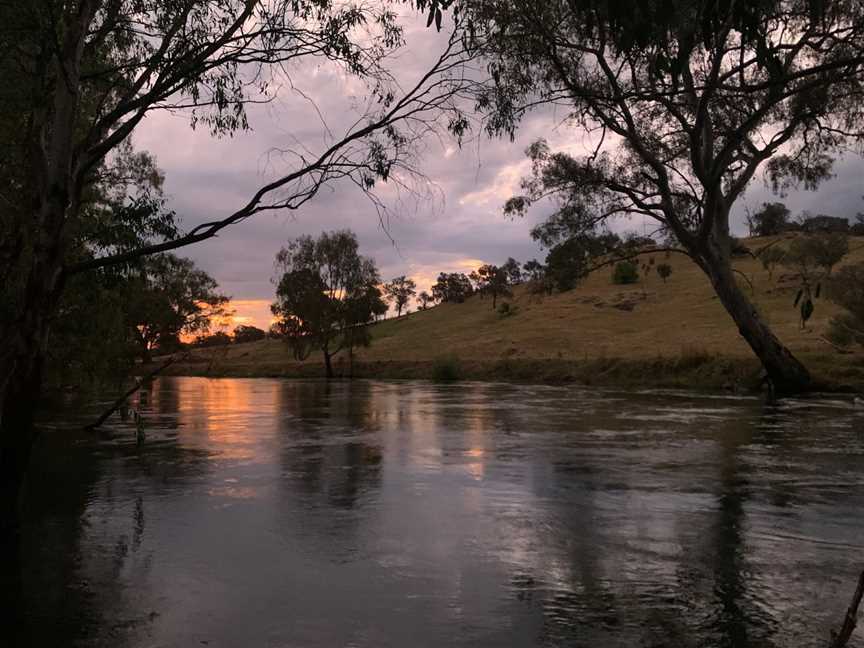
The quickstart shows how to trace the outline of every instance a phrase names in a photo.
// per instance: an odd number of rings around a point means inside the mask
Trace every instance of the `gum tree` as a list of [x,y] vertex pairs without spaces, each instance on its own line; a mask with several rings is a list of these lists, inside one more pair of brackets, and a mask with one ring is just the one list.
[[513,133],[521,117],[535,105],[554,105],[565,111],[572,126],[593,136],[593,147],[584,155],[553,151],[542,141],[527,150],[534,167],[521,195],[507,202],[506,211],[519,214],[541,199],[554,197],[558,210],[589,232],[616,216],[639,215],[651,218],[672,235],[708,277],[718,297],[778,391],[795,392],[811,388],[811,374],[779,340],[738,285],[731,262],[730,211],[759,172],[778,192],[800,183],[811,189],[830,174],[833,159],[848,145],[861,141],[864,118],[864,4],[847,0],[758,0],[754,2],[674,1],[658,3],[629,0],[614,3],[595,0],[535,2],[528,0],[478,0],[459,6],[473,25],[476,47],[488,55],[493,82],[478,99],[492,133]]
[[[138,258],[203,241],[261,211],[301,209],[325,184],[342,179],[369,191],[376,182],[410,172],[410,144],[436,124],[462,133],[466,121],[452,108],[466,80],[456,72],[465,57],[460,34],[455,31],[440,56],[415,82],[399,85],[381,64],[403,41],[394,3],[347,3],[321,0],[48,0],[39,2],[5,3],[0,8],[0,64],[4,82],[0,91],[0,188],[3,200],[0,212],[0,276],[9,287],[0,322],[0,531],[15,527],[18,496],[34,440],[34,412],[38,402],[51,326],[68,278],[75,274],[128,263]],[[300,65],[314,65],[329,62],[362,81],[368,89],[366,107],[346,132],[332,132],[320,150],[298,150],[283,174],[251,194],[245,202],[184,233],[140,246],[81,259],[71,249],[92,187],[100,182],[103,170],[148,115],[159,110],[188,114],[192,125],[210,130],[214,136],[229,135],[248,128],[245,106],[275,97],[280,77]]]

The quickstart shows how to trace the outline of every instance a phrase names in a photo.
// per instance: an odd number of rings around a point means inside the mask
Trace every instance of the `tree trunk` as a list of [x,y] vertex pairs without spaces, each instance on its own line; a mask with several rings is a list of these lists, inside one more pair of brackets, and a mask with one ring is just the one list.
[[741,335],[747,342],[764,367],[768,379],[777,393],[799,393],[811,389],[813,385],[809,371],[780,341],[760,317],[755,307],[738,285],[728,259],[715,259],[705,263],[705,270],[721,302],[736,324]]

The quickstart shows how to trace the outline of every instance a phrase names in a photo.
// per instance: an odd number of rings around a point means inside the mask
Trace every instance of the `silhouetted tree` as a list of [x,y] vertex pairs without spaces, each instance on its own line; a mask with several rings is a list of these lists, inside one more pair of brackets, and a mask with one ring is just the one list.
[[267,332],[257,327],[250,325],[239,325],[233,329],[233,342],[238,344],[258,341],[267,338]]
[[192,343],[192,346],[202,348],[217,347],[229,345],[232,341],[232,338],[226,333],[222,331],[217,331],[211,334],[202,334],[197,336]]
[[765,202],[760,210],[753,214],[748,215],[746,220],[751,236],[772,236],[781,234],[789,223],[790,210],[781,202]]
[[658,276],[662,279],[665,284],[672,273],[672,265],[665,263],[659,263],[656,268]]
[[359,255],[356,236],[348,230],[321,233],[317,240],[307,236],[298,237],[281,249],[276,258],[277,278],[276,302],[270,308],[281,321],[280,328],[298,360],[304,360],[315,347],[323,353],[327,378],[333,377],[332,357],[346,346],[350,348],[362,343],[359,332],[345,335],[349,328],[362,326],[373,320],[376,314],[386,310],[377,287],[381,280],[373,260]]
[[470,274],[470,278],[474,284],[476,292],[482,297],[488,295],[492,297],[492,309],[497,308],[497,300],[499,296],[511,296],[512,294],[509,285],[508,275],[505,269],[491,264],[484,264]]
[[432,295],[425,291],[421,291],[417,297],[418,307],[419,310],[424,310],[429,309],[430,305],[434,305],[435,300]]
[[384,295],[395,307],[397,311],[397,317],[401,316],[402,310],[416,294],[416,284],[414,280],[403,275],[395,278],[384,285]]
[[546,273],[546,269],[545,266],[535,259],[532,259],[523,264],[524,275],[531,281],[542,281]]
[[432,295],[434,300],[440,302],[461,303],[473,293],[473,289],[470,279],[463,273],[445,273],[440,273],[436,282],[432,287]]
[[227,306],[229,298],[217,292],[218,283],[204,271],[196,268],[193,261],[168,254],[161,254],[142,259],[136,266],[127,280],[127,290],[131,291],[126,313],[127,322],[138,345],[140,356],[145,362],[150,362],[152,350],[178,338],[180,334],[192,334],[207,331],[215,320],[228,314]]
[[509,257],[505,263],[500,267],[505,274],[508,282],[511,286],[520,284],[523,280],[522,269],[518,261],[511,257]]

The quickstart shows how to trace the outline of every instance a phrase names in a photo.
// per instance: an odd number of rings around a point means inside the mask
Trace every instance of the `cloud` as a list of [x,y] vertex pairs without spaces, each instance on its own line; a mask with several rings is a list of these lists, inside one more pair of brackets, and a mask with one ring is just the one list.
[[[232,296],[240,317],[247,317],[263,328],[269,321],[269,303],[273,296],[273,256],[293,236],[349,227],[357,234],[362,254],[374,257],[385,280],[403,274],[413,277],[421,289],[427,289],[440,271],[469,271],[468,263],[502,262],[511,256],[521,261],[545,256],[529,236],[530,228],[551,211],[551,205],[538,206],[524,219],[505,219],[501,210],[504,201],[519,189],[519,180],[530,168],[523,151],[540,136],[547,139],[553,149],[585,154],[596,142],[596,137],[570,125],[551,109],[528,115],[513,140],[477,138],[460,147],[453,141],[431,137],[418,143],[418,165],[435,190],[428,199],[416,200],[403,194],[401,206],[393,186],[385,186],[381,193],[394,210],[382,225],[374,205],[353,185],[343,182],[326,189],[299,211],[290,213],[263,213],[222,232],[218,238],[181,250],[217,279],[225,293]],[[337,69],[307,62],[289,69],[276,99],[270,104],[249,107],[252,132],[215,140],[204,130],[192,130],[185,116],[159,112],[148,117],[136,133],[136,145],[153,152],[166,174],[166,193],[186,228],[225,216],[244,205],[255,190],[290,167],[293,152],[321,150],[355,119],[367,89]],[[802,209],[847,216],[864,210],[861,199],[864,177],[859,157],[848,157],[837,163],[837,176],[816,194],[797,192],[785,199],[794,213]],[[421,20],[410,26],[407,35],[409,46],[389,63],[404,86],[420,75],[440,48],[443,35],[423,27]],[[773,196],[757,182],[734,210],[735,232],[743,233],[744,206],[756,207]],[[642,229],[642,220],[636,219],[614,226]]]

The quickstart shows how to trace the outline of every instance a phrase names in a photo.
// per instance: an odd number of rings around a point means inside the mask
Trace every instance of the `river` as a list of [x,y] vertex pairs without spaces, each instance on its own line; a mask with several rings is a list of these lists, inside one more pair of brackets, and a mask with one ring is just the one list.
[[138,443],[134,425],[117,421],[98,434],[79,432],[75,424],[99,410],[86,408],[46,429],[35,459],[16,584],[3,594],[15,646],[195,647],[301,647],[760,646],[822,646],[841,621],[864,560],[864,409],[845,398],[792,400],[769,406],[756,398],[655,391],[625,392],[508,384],[363,381],[333,383],[268,379],[163,378],[139,395],[145,438]]

